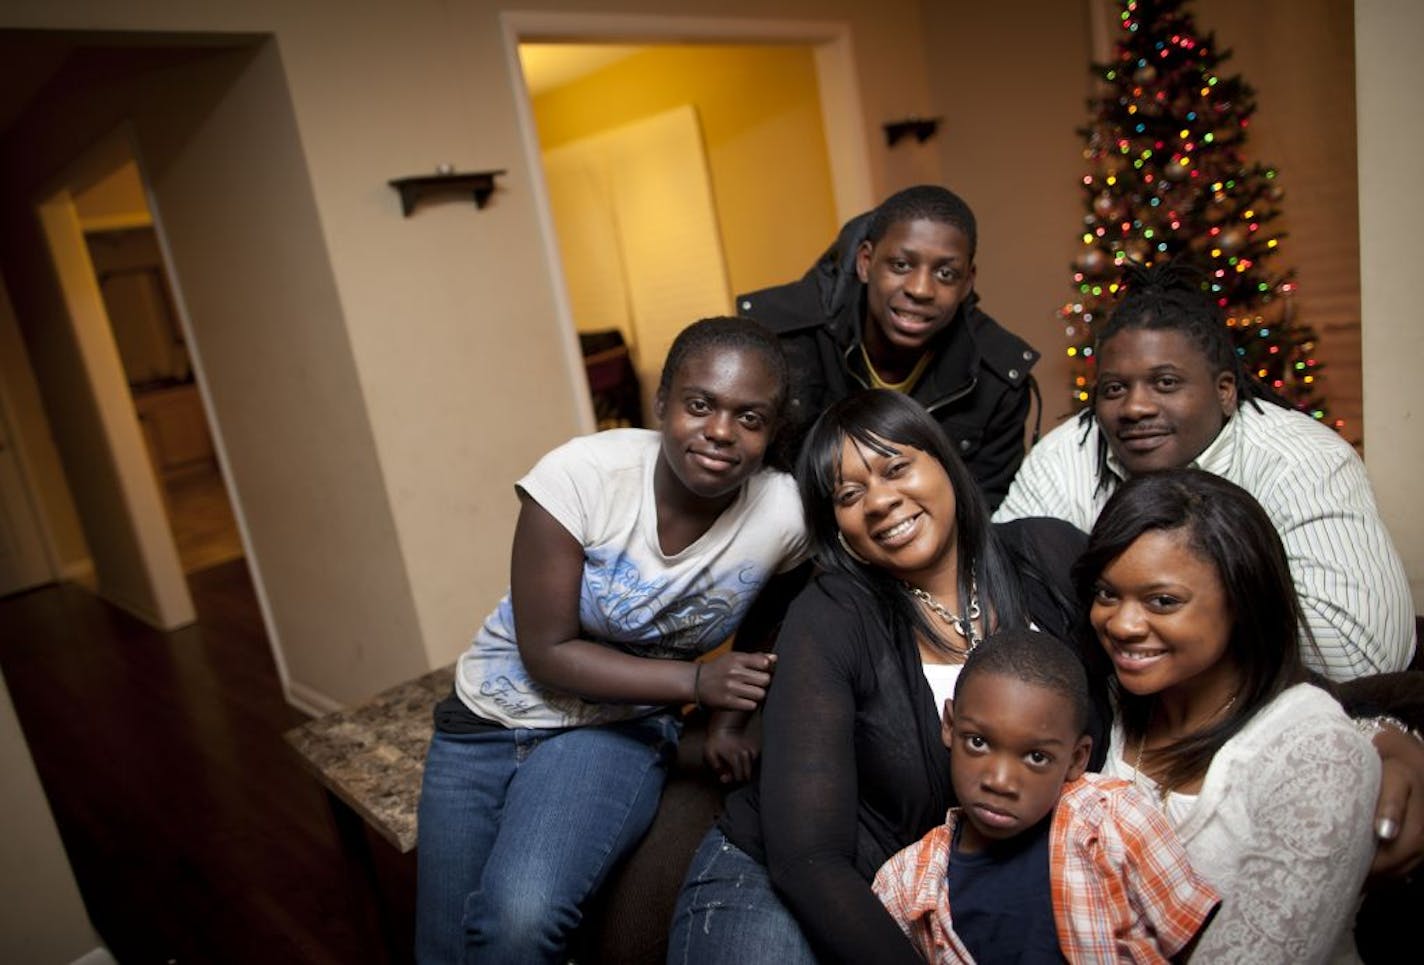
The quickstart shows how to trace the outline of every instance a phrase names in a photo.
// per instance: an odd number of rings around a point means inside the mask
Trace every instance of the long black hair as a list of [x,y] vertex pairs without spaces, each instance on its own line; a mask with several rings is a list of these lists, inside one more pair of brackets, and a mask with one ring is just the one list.
[[[1312,646],[1281,539],[1265,511],[1249,493],[1232,482],[1202,470],[1187,468],[1150,473],[1132,478],[1111,497],[1093,527],[1087,548],[1074,568],[1074,582],[1084,613],[1090,610],[1102,572],[1146,532],[1157,531],[1181,532],[1192,553],[1213,566],[1224,590],[1231,626],[1227,652],[1241,673],[1240,687],[1226,716],[1204,730],[1181,739],[1156,752],[1172,760],[1164,775],[1164,787],[1177,786],[1204,775],[1214,754],[1263,707],[1286,688],[1307,678],[1300,654],[1301,636]],[[1157,696],[1138,696],[1115,686],[1125,736],[1129,742],[1142,740]],[[1112,664],[1090,626],[1082,639],[1084,661],[1099,674],[1112,675]]]
[[789,365],[780,340],[767,328],[750,318],[721,316],[701,319],[689,325],[678,334],[670,347],[661,372],[658,395],[665,398],[677,373],[689,358],[709,349],[725,349],[751,352],[759,355],[776,381],[776,389],[771,416],[772,433],[763,460],[764,465],[790,472],[792,460],[791,441],[789,433],[790,378]]
[[900,582],[881,569],[858,562],[840,541],[834,501],[844,444],[848,438],[870,450],[886,456],[899,454],[901,447],[912,447],[928,454],[943,466],[953,489],[955,502],[959,598],[966,608],[976,585],[983,609],[986,635],[998,627],[1025,626],[1028,620],[1018,575],[990,526],[988,509],[977,485],[941,429],[919,403],[891,390],[870,390],[846,398],[830,406],[811,427],[797,460],[796,475],[811,536],[814,559],[824,570],[846,574],[885,606],[893,623],[908,624],[934,645],[955,651]]

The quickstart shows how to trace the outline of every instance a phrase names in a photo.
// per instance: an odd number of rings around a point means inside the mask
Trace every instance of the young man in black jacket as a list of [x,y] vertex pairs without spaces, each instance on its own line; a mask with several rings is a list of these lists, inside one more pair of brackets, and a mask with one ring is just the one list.
[[792,415],[805,428],[829,404],[865,388],[892,388],[906,393],[924,405],[942,426],[981,487],[992,509],[1002,500],[1024,456],[1024,427],[1036,389],[1029,373],[1040,353],[978,309],[974,286],[977,231],[974,215],[962,199],[940,186],[924,185],[903,190],[844,226],[835,242],[801,280],[738,297],[738,310],[777,332],[786,348],[792,371]]

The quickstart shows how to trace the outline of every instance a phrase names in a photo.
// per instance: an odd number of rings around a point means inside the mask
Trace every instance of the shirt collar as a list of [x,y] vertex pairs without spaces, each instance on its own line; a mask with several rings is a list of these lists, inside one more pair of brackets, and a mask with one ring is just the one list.
[[[1240,431],[1238,427],[1240,411],[1238,408],[1227,420],[1215,438],[1188,466],[1231,478],[1230,468],[1235,464],[1239,443]],[[1104,437],[1103,443],[1106,448],[1106,467],[1120,480],[1126,480],[1129,476]],[[1099,424],[1099,433],[1103,431]]]

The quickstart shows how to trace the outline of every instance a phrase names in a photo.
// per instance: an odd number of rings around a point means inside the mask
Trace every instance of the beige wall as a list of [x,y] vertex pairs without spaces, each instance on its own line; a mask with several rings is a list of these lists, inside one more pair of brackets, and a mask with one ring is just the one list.
[[1366,460],[1382,512],[1403,557],[1413,593],[1416,613],[1424,613],[1424,517],[1418,510],[1418,489],[1424,466],[1424,382],[1418,369],[1424,357],[1424,328],[1420,322],[1418,290],[1419,225],[1424,224],[1424,201],[1417,186],[1418,160],[1424,152],[1424,120],[1418,111],[1418,97],[1424,90],[1424,63],[1418,53],[1424,46],[1424,7],[1410,0],[1357,0],[1355,12],[1359,138],[1361,259],[1365,388]]
[[[988,311],[1044,352],[1035,371],[1044,393],[1046,424],[1077,407],[1069,399],[1066,341],[1056,310],[1071,294],[1071,262],[1084,209],[1077,187],[1084,170],[1083,143],[1075,129],[1086,122],[1093,50],[1090,17],[1111,17],[1115,5],[1103,0],[1031,0],[1017,5],[1010,24],[994,4],[925,4],[935,114],[943,115],[943,182],[969,200],[980,220],[979,288]],[[1224,69],[1239,74],[1258,91],[1258,111],[1248,146],[1248,157],[1278,166],[1286,192],[1283,223],[1290,234],[1277,261],[1300,272],[1299,315],[1322,335],[1319,354],[1327,366],[1327,393],[1337,400],[1347,438],[1359,439],[1358,252],[1356,247],[1353,76],[1349,0],[1261,0],[1247,5],[1227,0],[1199,0],[1191,6],[1199,31],[1215,31],[1221,44],[1235,50]]]
[[6,223],[5,270],[71,484],[85,491],[85,531],[95,552],[125,536],[122,509],[101,510],[116,457],[93,432],[87,395],[29,208],[33,188],[127,118],[149,175],[172,252],[181,296],[189,311],[205,389],[222,413],[214,422],[249,538],[252,565],[261,581],[290,691],[309,705],[353,700],[428,667],[351,352],[276,51],[270,43],[263,49],[206,54],[78,89],[65,100],[41,105],[14,130],[0,158]]
[[[293,693],[347,702],[456,656],[507,583],[508,551],[516,507],[511,484],[539,455],[584,424],[586,402],[569,354],[531,183],[537,169],[519,131],[515,81],[495,2],[303,3],[150,2],[119,7],[97,0],[55,6],[41,0],[11,0],[0,14],[0,27],[269,32],[275,41],[244,63],[192,64],[136,106],[142,151],[194,328],[220,435]],[[778,17],[849,24],[865,125],[930,110],[923,53],[905,40],[921,33],[918,2],[890,0],[870,8],[844,0],[789,0],[778,5]],[[506,168],[499,190],[483,212],[468,203],[431,204],[404,220],[387,180],[449,162],[464,170]],[[751,0],[699,0],[679,6],[682,14],[749,19],[765,17],[765,4]],[[664,3],[562,0],[546,10],[662,14]],[[881,144],[871,145],[872,189],[884,193],[887,161]],[[92,129],[122,110],[112,95],[84,113]],[[38,156],[49,161],[79,140],[72,120],[60,125],[68,134]]]
[[99,939],[90,923],[34,765],[27,748],[4,680],[0,677],[0,775],[0,810],[5,814],[5,832],[0,835],[0,961],[41,965],[62,965],[76,960],[99,947]]
[[50,552],[49,562],[55,578],[73,579],[86,576],[90,573],[89,553],[72,496],[54,442],[24,340],[21,335],[4,280],[0,277],[0,379],[4,384],[4,396],[14,423],[11,429],[26,479],[32,490],[41,528],[45,532]]
[[1352,0],[1260,0],[1246,5],[1236,0],[1197,0],[1193,7],[1200,30],[1215,30],[1220,47],[1234,51],[1224,70],[1240,74],[1257,91],[1257,110],[1246,147],[1248,158],[1277,167],[1285,194],[1278,223],[1287,236],[1271,263],[1280,270],[1295,267],[1300,291],[1296,299],[1299,321],[1314,328],[1320,337],[1316,354],[1324,366],[1325,391],[1331,419],[1343,421],[1342,434],[1355,443],[1363,436],[1361,393],[1359,207],[1355,130],[1355,55]]
[[[1082,173],[1082,144],[1074,129],[1085,120],[1090,46],[1086,3],[1031,0],[1015,6],[1011,18],[996,4],[926,4],[932,87],[937,100],[934,114],[944,118],[939,135],[944,154],[941,182],[963,196],[977,214],[979,232],[977,289],[987,312],[1044,353],[1034,372],[1044,397],[1044,432],[1070,411],[1063,327],[1055,312],[1070,293],[1069,263],[1083,212],[1076,188]],[[892,151],[917,150],[909,143]]]

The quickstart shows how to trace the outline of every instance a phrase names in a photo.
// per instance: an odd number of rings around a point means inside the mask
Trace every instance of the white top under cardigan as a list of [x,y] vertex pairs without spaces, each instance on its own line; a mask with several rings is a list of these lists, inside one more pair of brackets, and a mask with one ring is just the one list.
[[[1313,685],[1299,684],[1279,695],[1216,753],[1197,796],[1172,794],[1167,810],[1195,869],[1223,896],[1222,905],[1193,955],[1196,962],[1293,963],[1356,961],[1351,927],[1361,887],[1376,848],[1372,823],[1380,776],[1380,759],[1367,738],[1358,733],[1334,699]],[[1131,766],[1137,745],[1126,747],[1120,726],[1114,726],[1105,773],[1138,783],[1156,794],[1158,786]]]

